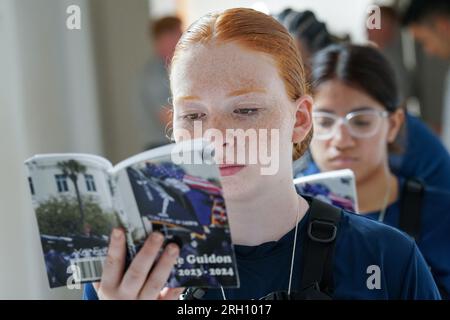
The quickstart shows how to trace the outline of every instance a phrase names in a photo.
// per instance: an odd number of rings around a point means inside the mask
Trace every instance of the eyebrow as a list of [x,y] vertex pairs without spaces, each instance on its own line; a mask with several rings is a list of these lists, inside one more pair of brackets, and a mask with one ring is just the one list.
[[[227,97],[232,97],[244,95],[250,93],[265,93],[267,92],[265,88],[257,87],[248,87],[250,88],[239,89],[231,92],[227,94]],[[182,96],[175,99],[178,101],[188,101],[201,100],[199,96],[193,95],[188,95],[186,96]]]
[[265,88],[257,87],[248,87],[250,88],[245,88],[236,90],[231,92],[226,96],[229,97],[233,97],[243,95],[250,93],[255,93],[253,92],[260,93],[265,93],[267,92]]
[[[361,107],[357,107],[349,111],[350,112],[362,111],[369,110],[373,110],[374,108],[367,106],[359,106]],[[335,113],[334,110],[331,109],[326,107],[317,107],[314,111],[324,112],[331,113]]]
[[177,100],[189,101],[196,100],[200,100],[200,97],[198,96],[189,95],[187,96],[182,96],[176,99]]

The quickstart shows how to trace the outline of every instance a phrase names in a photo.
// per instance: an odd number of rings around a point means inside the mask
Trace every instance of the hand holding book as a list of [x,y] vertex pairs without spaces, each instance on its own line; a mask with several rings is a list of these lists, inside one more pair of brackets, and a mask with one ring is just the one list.
[[134,299],[153,300],[157,299],[166,300],[178,299],[184,288],[164,288],[171,271],[175,265],[179,254],[179,249],[177,245],[173,243],[168,243],[159,259],[156,259],[164,241],[164,236],[158,232],[154,232],[148,237],[140,251],[137,254],[125,272],[126,254],[126,240],[124,232],[119,229],[114,229],[112,234],[107,256],[104,264],[102,277],[100,282],[94,283],[94,287],[100,299]]
[[[146,287],[149,270],[153,270],[150,277],[148,286],[152,288],[164,287],[158,282],[164,274],[165,286],[170,288],[189,287],[236,287],[239,283],[225,203],[222,193],[218,168],[213,162],[201,160],[210,154],[211,149],[200,139],[148,151],[125,160],[115,166],[105,159],[97,156],[81,154],[55,154],[37,155],[26,161],[29,172],[29,184],[38,224],[50,287],[70,286],[102,280],[98,290],[108,298],[112,287],[129,295],[138,294]],[[108,245],[112,228],[123,228],[126,248]],[[164,244],[153,243],[148,237],[156,232],[164,235]],[[178,246],[179,257],[168,256],[161,248],[169,250],[173,246]]]

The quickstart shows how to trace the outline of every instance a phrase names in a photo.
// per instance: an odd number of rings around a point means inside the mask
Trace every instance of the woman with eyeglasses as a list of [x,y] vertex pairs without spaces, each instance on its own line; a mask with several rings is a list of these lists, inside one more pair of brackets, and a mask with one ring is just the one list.
[[[405,176],[413,176],[421,179],[427,185],[442,189],[450,192],[450,155],[441,141],[420,119],[406,112],[404,124],[404,128],[401,141],[398,141],[397,145],[402,146],[402,152],[395,154],[391,153],[389,156],[389,164],[393,173]],[[340,39],[329,33],[324,23],[316,18],[313,12],[309,11],[296,11],[289,8],[284,10],[275,17],[283,24],[293,37],[302,55],[302,59],[310,76],[311,62],[314,55],[319,51],[332,44],[342,43],[348,39]],[[295,177],[304,175],[303,172],[308,161],[309,155],[294,163],[294,173]],[[427,145],[427,153],[422,152],[424,143]]]
[[[397,136],[401,135],[404,113],[398,104],[393,71],[388,63],[379,51],[372,47],[352,45],[334,45],[318,53],[314,59],[312,69],[312,85],[314,97],[313,118],[314,135],[310,148],[314,163],[308,169],[309,173],[349,168],[355,172],[360,213],[365,216],[412,233],[429,266],[439,288],[444,297],[448,297],[450,290],[450,194],[436,189],[423,187],[421,182],[394,175],[389,168],[388,159],[388,151],[395,152]],[[427,146],[423,145],[423,152],[427,152]]]
[[[265,142],[274,139],[276,146],[272,151],[279,160],[278,170],[269,174],[262,174],[263,163],[260,158],[256,163],[234,161],[234,157],[222,159],[223,155],[251,151],[249,145],[240,146],[233,137],[221,142],[214,140],[219,167],[239,273],[240,287],[212,289],[191,295],[208,299],[292,299],[301,297],[347,299],[439,299],[440,295],[422,256],[413,241],[395,229],[348,212],[323,205],[310,198],[299,197],[292,182],[292,162],[307,149],[311,135],[311,116],[312,100],[309,95],[299,54],[292,38],[284,27],[271,17],[255,10],[239,8],[204,16],[192,25],[184,34],[177,45],[170,72],[173,106],[174,138],[178,143],[181,131],[187,131],[197,138],[194,128],[200,123],[204,130],[212,129],[223,134],[229,129],[255,130],[259,139],[269,128],[273,133]],[[101,281],[93,286],[86,286],[85,298],[120,299],[173,299],[178,297],[180,290],[163,288],[177,257],[177,248],[167,248],[157,262],[155,258],[162,244],[161,235],[153,234],[125,271],[125,236],[117,230],[112,238]],[[320,258],[320,263],[311,265],[311,260],[304,258],[305,242],[310,244],[307,257]],[[310,217],[330,213],[330,207],[333,212],[332,222],[320,217],[311,222]],[[315,279],[311,282],[304,280],[306,272]],[[321,250],[330,247],[332,242],[334,250]],[[330,262],[322,265],[323,258]]]

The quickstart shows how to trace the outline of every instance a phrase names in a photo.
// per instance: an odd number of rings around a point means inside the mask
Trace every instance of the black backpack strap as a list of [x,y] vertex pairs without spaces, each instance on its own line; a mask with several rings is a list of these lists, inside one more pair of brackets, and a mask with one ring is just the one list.
[[192,287],[188,287],[190,288],[185,289],[183,293],[181,294],[180,299],[181,300],[202,300],[202,299],[205,295],[206,294],[208,289],[206,288]]
[[312,199],[307,230],[305,237],[303,260],[303,268],[301,282],[302,291],[306,299],[330,299],[330,295],[334,289],[333,280],[333,264],[335,241],[339,222],[341,218],[341,209],[325,203],[316,199]]
[[399,228],[408,234],[416,240],[419,236],[420,231],[421,217],[422,201],[425,188],[422,182],[418,179],[414,178],[411,178],[407,180],[406,179],[403,189],[401,200],[400,209]]

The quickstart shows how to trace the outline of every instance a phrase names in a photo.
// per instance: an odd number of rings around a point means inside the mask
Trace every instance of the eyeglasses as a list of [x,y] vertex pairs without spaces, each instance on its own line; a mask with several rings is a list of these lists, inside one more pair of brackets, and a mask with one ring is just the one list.
[[332,138],[336,134],[338,127],[342,124],[346,125],[351,135],[356,138],[370,138],[377,132],[382,122],[382,118],[387,118],[390,114],[386,111],[381,111],[373,109],[369,109],[365,110],[361,110],[348,113],[344,117],[340,117],[332,113],[320,111],[312,112],[314,129],[314,138],[321,140],[326,140]]

